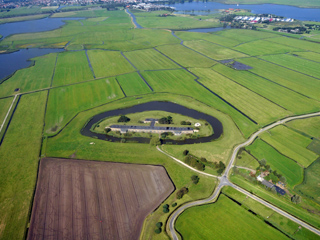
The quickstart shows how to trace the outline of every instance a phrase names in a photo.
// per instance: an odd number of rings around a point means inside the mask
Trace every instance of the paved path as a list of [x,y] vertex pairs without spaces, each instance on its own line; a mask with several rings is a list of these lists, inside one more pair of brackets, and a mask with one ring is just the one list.
[[2,124],[0,128],[0,134],[2,130],[9,115],[11,110],[18,95],[15,95],[14,99],[13,100],[7,113]]
[[[259,130],[253,134],[251,136],[247,141],[236,146],[233,151],[232,155],[225,172],[220,178],[220,182],[218,186],[210,197],[206,199],[193,202],[183,205],[176,210],[170,217],[169,222],[169,228],[171,233],[174,240],[179,240],[178,236],[174,228],[174,224],[178,216],[186,209],[190,207],[205,204],[210,202],[214,200],[219,194],[222,187],[226,186],[230,186],[239,191],[245,194],[253,199],[270,208],[276,212],[286,217],[309,230],[320,236],[320,230],[317,229],[306,223],[302,221],[290,214],[280,209],[258,197],[235,185],[230,182],[228,178],[229,177],[229,173],[236,159],[237,154],[240,149],[251,144],[255,139],[258,135],[273,128],[277,126],[285,123],[292,120],[307,118],[316,116],[320,116],[320,111],[315,113],[307,114],[298,116],[290,117],[280,120]],[[191,168],[190,166],[175,158],[164,152],[158,148],[158,150],[189,168]],[[198,170],[192,168],[193,170],[198,171]]]

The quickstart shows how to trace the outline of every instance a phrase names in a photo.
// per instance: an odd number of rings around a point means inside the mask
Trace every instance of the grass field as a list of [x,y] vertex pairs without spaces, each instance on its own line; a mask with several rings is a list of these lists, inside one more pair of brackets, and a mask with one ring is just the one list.
[[259,164],[257,160],[250,154],[246,151],[242,151],[240,155],[239,153],[236,160],[236,166],[246,167],[255,170],[258,166],[259,168]]
[[255,239],[255,238],[264,239],[288,239],[287,237],[265,223],[263,221],[239,206],[224,195],[220,195],[217,203],[194,207],[186,210],[178,217],[176,224],[176,228],[183,238],[184,239],[209,239],[213,237],[219,239],[246,239],[250,238]]
[[291,38],[285,37],[279,37],[275,38],[271,38],[267,40],[269,41],[282,44],[284,45],[291,46],[297,48],[304,49],[302,50],[307,50],[312,52],[316,52],[320,53],[320,51],[317,43],[315,43],[308,41]]
[[192,70],[196,75],[200,77],[200,82],[239,109],[251,118],[260,124],[265,124],[276,119],[286,116],[289,113],[284,109],[279,107],[266,99],[247,89],[237,84],[214,71],[210,69],[202,69],[198,68]]
[[48,87],[50,86],[56,58],[57,54],[49,54],[44,56],[35,58],[35,65],[28,68],[22,69],[17,71],[12,77],[1,84],[0,91],[0,96],[7,96],[13,94],[16,88],[20,88],[20,92],[24,92],[36,90]]
[[87,52],[95,75],[97,78],[100,77],[113,76],[131,72],[135,71],[134,67],[122,56],[120,52],[112,51],[95,50],[91,50]]
[[151,90],[141,77],[140,77],[138,73],[129,73],[131,74],[127,74],[119,76],[115,79],[117,79],[126,95],[127,96],[137,95],[144,94],[152,92]]
[[233,38],[225,37],[220,35],[208,33],[189,32],[183,31],[176,31],[175,34],[180,38],[186,41],[195,40],[201,40],[201,39],[221,45],[228,47],[232,47],[241,43],[242,42],[236,39],[237,38]]
[[[256,93],[264,97],[288,110],[296,114],[302,114],[308,112],[318,111],[320,108],[319,102],[304,96],[288,89],[265,79],[261,77],[255,75],[248,71],[238,71],[226,66],[220,64],[216,64],[212,69],[222,75],[229,78]],[[295,101],[291,100],[295,98]]]
[[44,18],[50,16],[47,14],[40,14],[38,15],[24,16],[20,17],[16,17],[6,18],[0,19],[0,24],[7,23],[23,21],[34,20]]
[[320,139],[320,117],[314,117],[310,118],[292,121],[287,123],[288,126],[296,129],[316,138]]
[[166,17],[159,17],[159,13],[160,14],[169,12],[162,11],[148,12],[136,10],[131,10],[136,17],[137,23],[146,28],[153,28],[176,29],[181,29],[200,28],[204,28],[217,27],[222,26],[217,19],[209,21],[205,21],[207,20],[202,21],[194,17],[189,16],[185,16],[173,15]]
[[[245,58],[236,60],[240,62],[248,65],[254,68],[248,71],[250,71],[269,80],[277,83],[285,87],[312,98],[320,101],[320,97],[318,89],[320,88],[320,81],[311,77],[304,75],[282,67],[265,61],[260,60],[256,58]],[[300,80],[303,79],[303,81]]]
[[317,78],[320,78],[320,63],[318,63],[299,58],[291,55],[284,54],[280,55],[273,55],[260,57],[263,59],[271,62],[288,68]]
[[265,159],[268,165],[270,165],[271,169],[276,171],[281,174],[286,178],[287,182],[290,187],[294,187],[296,185],[301,183],[303,179],[303,168],[301,167],[295,162],[293,160],[286,157],[281,154],[271,146],[265,142],[259,139],[257,139],[249,146],[245,148],[251,151],[249,152],[259,160]]
[[231,107],[213,94],[208,91],[204,91],[204,88],[198,84],[193,80],[195,77],[184,70],[180,70],[160,71],[151,71],[143,72],[142,74],[147,81],[155,91],[160,92],[165,92],[176,93],[185,95],[190,96],[219,110],[231,116],[245,136],[247,136],[251,134],[257,126],[245,116],[235,109]]
[[275,206],[279,207],[283,210],[286,211],[303,220],[318,228],[319,228],[320,224],[320,216],[311,212],[315,211],[319,211],[319,205],[311,202],[307,198],[302,198],[302,202],[298,205],[292,203],[289,196],[279,196],[270,192],[263,187],[251,183],[246,180],[239,175],[233,174],[231,177],[232,182],[240,186],[250,192],[256,195],[269,202],[272,202]]
[[251,42],[245,43],[233,48],[234,49],[238,51],[242,52],[251,56],[256,56],[274,54],[286,53],[295,51],[299,51],[299,49],[293,47],[269,42],[270,41],[260,40],[259,40]]
[[292,55],[295,55],[304,59],[305,59],[313,61],[320,62],[320,55],[319,53],[311,52],[293,52]]
[[44,105],[48,93],[44,91],[42,92],[22,96],[18,106],[0,149],[0,159],[1,164],[0,171],[0,186],[1,190],[0,197],[1,204],[0,211],[0,220],[1,226],[0,239],[21,239],[25,232],[27,223],[29,219],[29,212],[32,202],[32,198],[36,181],[39,153],[41,142],[45,104]]
[[180,67],[157,51],[152,49],[149,49],[145,50],[140,50],[129,52],[125,52],[124,54],[135,67],[140,70],[146,70],[167,69],[171,69],[180,68]]
[[57,88],[50,90],[48,105],[48,108],[46,116],[46,124],[45,131],[50,134],[55,132],[58,130],[74,117],[78,112],[94,107],[107,102],[113,101],[124,96],[118,84],[114,78],[108,79],[103,79],[61,88]]
[[70,52],[62,53],[58,54],[57,62],[53,82],[53,86],[57,86],[70,84],[80,82],[87,80],[94,79],[86,57],[85,51],[79,51],[77,52]]
[[[0,126],[1,126],[8,111],[13,100],[13,97],[8,97],[10,98],[1,99],[0,102]],[[1,130],[4,131],[4,130],[5,129]]]
[[215,44],[202,40],[195,40],[193,41],[186,41],[185,40],[184,45],[201,53],[215,60],[231,59],[243,57],[244,57],[248,56],[244,54]]
[[213,66],[216,62],[185,47],[181,45],[176,44],[174,45],[166,45],[158,47],[157,48],[158,50],[176,62],[184,67],[188,68],[189,67],[209,67]]
[[241,203],[245,208],[249,209],[266,220],[285,233],[294,239],[319,239],[320,237],[312,232],[304,228],[299,228],[299,224],[297,224],[274,211],[258,202],[250,198],[238,191],[232,188],[227,186],[222,189],[222,192],[229,197]]
[[305,169],[305,177],[302,184],[296,186],[294,190],[300,194],[304,196],[312,199],[318,203],[320,203],[320,198],[319,194],[320,188],[319,181],[320,183],[320,158],[317,159],[317,160],[312,163],[309,167]]
[[305,167],[308,167],[313,161],[317,159],[318,155],[311,151],[306,148],[312,141],[311,139],[304,136],[284,126],[278,126],[271,130],[262,134],[261,138],[272,146],[276,149],[281,153],[286,156],[293,159]]

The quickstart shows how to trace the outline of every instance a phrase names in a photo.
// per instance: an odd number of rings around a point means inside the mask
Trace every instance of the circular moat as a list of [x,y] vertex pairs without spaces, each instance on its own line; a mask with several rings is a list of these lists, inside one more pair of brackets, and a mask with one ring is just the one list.
[[91,131],[95,124],[109,117],[142,112],[147,111],[164,111],[184,115],[196,119],[200,119],[205,120],[212,126],[213,130],[213,134],[209,136],[192,139],[177,140],[167,139],[163,139],[162,142],[164,144],[176,144],[180,145],[185,144],[204,143],[212,141],[219,138],[223,132],[223,127],[221,122],[216,118],[212,116],[183,106],[172,102],[166,102],[155,101],[141,104],[126,108],[113,110],[101,113],[92,117],[89,121],[81,130],[82,135],[102,140],[105,140],[115,142],[120,142],[123,138],[128,142],[149,143],[151,138],[137,137],[125,137],[121,138],[105,135],[107,134],[98,133]]

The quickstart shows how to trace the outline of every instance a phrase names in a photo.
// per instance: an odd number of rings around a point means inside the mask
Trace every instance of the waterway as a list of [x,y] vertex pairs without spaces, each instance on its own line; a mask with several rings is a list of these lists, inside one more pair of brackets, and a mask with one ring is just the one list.
[[133,22],[136,27],[137,28],[142,29],[143,27],[139,24],[137,23],[135,15],[132,13],[127,9],[125,10],[131,17]]
[[63,49],[47,49],[34,48],[30,49],[22,49],[15,52],[10,53],[0,54],[0,82],[1,84],[2,80],[14,73],[16,71],[20,69],[28,67],[32,63],[29,59],[39,56],[41,56],[50,53],[57,52],[61,52],[65,50]]
[[215,12],[220,9],[236,8],[243,9],[249,9],[255,14],[262,14],[264,13],[269,14],[273,14],[289,18],[292,18],[303,21],[320,21],[320,9],[308,8],[302,8],[291,6],[285,5],[269,4],[251,5],[247,5],[225,4],[214,2],[202,2],[190,2],[170,4],[168,6],[175,7],[176,11],[175,13],[181,14],[188,13],[186,14],[206,15]]
[[[91,130],[94,125],[104,119],[109,117],[141,112],[148,111],[165,111],[173,113],[176,113],[187,116],[197,119],[203,119],[207,121],[212,127],[214,132],[211,136],[204,137],[196,139],[176,140],[163,140],[163,144],[168,143],[181,145],[184,144],[203,143],[211,141],[217,139],[221,136],[223,132],[223,128],[222,124],[219,120],[214,117],[198,111],[191,109],[185,107],[171,102],[165,102],[153,101],[155,102],[150,102],[133,106],[128,108],[114,110],[102,113],[94,116],[84,127],[81,131],[82,135],[99,139],[104,140],[119,142],[121,138],[114,137],[103,134],[92,132]],[[135,138],[127,138],[126,141],[132,141],[142,143],[149,143],[151,139],[147,138],[133,137]]]

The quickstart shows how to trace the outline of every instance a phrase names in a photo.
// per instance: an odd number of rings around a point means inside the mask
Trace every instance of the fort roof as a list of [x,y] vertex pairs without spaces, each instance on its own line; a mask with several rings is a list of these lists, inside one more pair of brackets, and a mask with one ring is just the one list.
[[193,130],[193,128],[189,127],[159,127],[143,126],[125,125],[111,125],[110,128],[115,128],[124,129],[131,129],[148,130],[152,130],[175,131],[184,131]]

